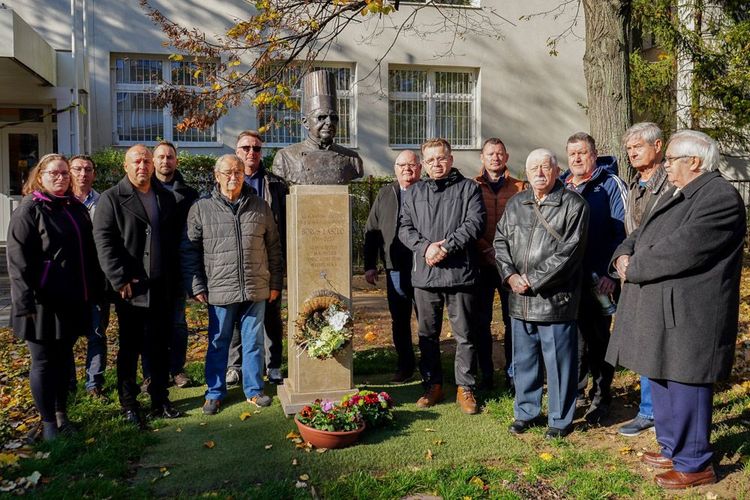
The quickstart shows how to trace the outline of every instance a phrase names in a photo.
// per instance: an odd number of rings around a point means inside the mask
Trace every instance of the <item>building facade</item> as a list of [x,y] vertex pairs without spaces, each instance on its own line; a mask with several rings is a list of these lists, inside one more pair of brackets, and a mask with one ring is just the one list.
[[[455,164],[468,176],[479,170],[479,149],[484,138],[500,135],[507,144],[511,169],[519,175],[528,151],[544,146],[563,154],[565,140],[572,132],[589,129],[584,110],[586,94],[583,72],[583,25],[559,43],[557,56],[550,56],[546,41],[566,29],[564,17],[538,16],[526,21],[520,16],[546,11],[560,3],[555,0],[504,2],[500,0],[473,0],[471,5],[438,7],[402,1],[398,12],[384,18],[369,16],[347,28],[316,66],[334,71],[338,79],[341,122],[338,141],[360,153],[368,176],[392,173],[393,159],[405,148],[417,148],[426,137],[444,136],[455,146]],[[258,111],[249,102],[232,110],[211,129],[178,131],[168,109],[156,108],[150,100],[163,81],[189,86],[201,84],[187,62],[170,60],[164,36],[134,0],[8,0],[0,10],[0,234],[5,237],[7,220],[27,172],[44,153],[57,152],[72,154],[167,139],[194,153],[219,154],[233,151],[237,132],[273,121],[279,125],[265,132],[265,144],[271,149],[299,141],[303,134],[296,114],[283,109]],[[249,4],[241,0],[168,1],[155,0],[150,3],[175,22],[200,29],[210,36],[224,33],[236,20],[248,16]],[[484,36],[485,25],[458,37],[439,28],[445,12],[472,14],[483,8],[502,34],[500,39]],[[418,8],[414,29],[399,30],[400,24]]]

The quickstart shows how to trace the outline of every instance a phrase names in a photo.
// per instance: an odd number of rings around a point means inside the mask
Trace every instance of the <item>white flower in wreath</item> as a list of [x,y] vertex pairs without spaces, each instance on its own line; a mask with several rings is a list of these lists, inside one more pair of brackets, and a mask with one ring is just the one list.
[[351,318],[350,314],[345,311],[337,311],[329,317],[328,322],[331,327],[337,332],[342,331],[347,323]]

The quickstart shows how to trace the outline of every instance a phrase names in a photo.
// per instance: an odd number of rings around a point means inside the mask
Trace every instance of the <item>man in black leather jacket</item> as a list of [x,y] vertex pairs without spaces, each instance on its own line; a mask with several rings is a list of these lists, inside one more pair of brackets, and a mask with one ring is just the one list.
[[540,414],[543,382],[539,363],[543,360],[546,369],[549,401],[547,439],[563,437],[571,432],[576,399],[577,315],[581,292],[581,265],[585,248],[589,211],[585,200],[576,193],[565,189],[558,179],[559,167],[555,155],[547,149],[538,149],[531,152],[526,161],[526,172],[531,188],[512,196],[497,227],[494,245],[498,269],[502,279],[511,289],[509,308],[512,324],[513,366],[516,391],[514,406],[515,420],[509,428],[511,433],[520,434],[537,423]]

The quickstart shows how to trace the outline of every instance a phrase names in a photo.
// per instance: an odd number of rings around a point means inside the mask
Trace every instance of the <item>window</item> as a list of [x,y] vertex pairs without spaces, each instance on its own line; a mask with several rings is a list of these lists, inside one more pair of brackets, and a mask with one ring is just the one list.
[[430,137],[442,137],[448,140],[455,149],[469,149],[477,147],[476,71],[450,71],[408,68],[408,69],[389,69],[389,142],[392,147],[416,147]]
[[[314,66],[311,71],[324,69],[332,72],[336,75],[337,97],[337,109],[339,116],[339,124],[335,141],[343,146],[356,147],[355,107],[354,90],[354,76],[353,65],[343,64],[339,65]],[[266,107],[257,111],[258,126],[268,125],[268,130],[261,135],[266,146],[275,147],[280,147],[299,142],[304,139],[305,135],[301,122],[301,111],[289,110],[282,105]],[[292,98],[302,107],[301,71],[298,67],[288,67],[283,70],[279,82],[292,87]]]
[[194,63],[181,61],[170,61],[167,57],[143,58],[135,58],[120,56],[114,60],[114,75],[115,143],[124,145],[162,140],[174,141],[181,145],[202,146],[216,146],[218,140],[216,124],[204,130],[190,129],[178,131],[176,126],[181,120],[171,116],[169,109],[155,106],[153,100],[160,85],[166,82],[197,89],[206,82],[202,74],[195,76],[197,67]]

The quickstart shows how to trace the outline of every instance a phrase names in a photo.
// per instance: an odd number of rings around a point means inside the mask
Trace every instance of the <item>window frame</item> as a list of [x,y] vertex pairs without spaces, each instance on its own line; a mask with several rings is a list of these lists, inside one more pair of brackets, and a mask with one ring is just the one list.
[[[452,138],[445,137],[451,144],[453,150],[474,150],[479,148],[479,132],[481,123],[480,68],[444,66],[431,66],[392,64],[387,67],[388,99],[388,146],[394,150],[419,148],[422,144],[399,143],[391,141],[390,119],[392,98],[404,100],[411,100],[417,102],[426,102],[426,120],[425,139],[437,136],[436,132],[437,126],[436,103],[444,96],[466,96],[466,94],[449,94],[436,92],[436,73],[450,73],[469,74],[473,80],[473,91],[471,97],[471,109],[472,113],[471,128],[469,134],[470,144],[466,145],[453,144]],[[390,71],[422,71],[426,73],[426,87],[424,92],[406,92],[402,91],[394,92],[390,90]]]
[[[352,149],[357,149],[358,142],[357,125],[357,101],[358,87],[356,74],[357,68],[357,62],[342,62],[316,61],[311,64],[311,71],[322,69],[336,69],[345,68],[350,70],[350,88],[347,90],[337,89],[337,100],[344,98],[349,100],[350,104],[349,115],[350,113],[349,123],[350,135],[349,142],[344,143],[337,140],[336,143],[345,147]],[[273,148],[283,148],[295,143],[265,141],[266,133],[262,134],[264,147]],[[298,99],[300,103],[300,109],[299,113],[300,119],[302,114],[302,91],[301,84],[299,89],[294,89],[291,96]],[[260,122],[259,110],[256,108],[256,125],[261,126],[266,124]],[[304,140],[306,136],[304,129],[300,122],[300,139]]]
[[[128,140],[121,140],[118,133],[117,93],[139,94],[156,94],[163,84],[117,83],[117,59],[161,61],[161,82],[171,83],[172,77],[172,63],[186,61],[172,61],[168,55],[146,54],[112,53],[110,60],[111,105],[112,115],[112,142],[114,146],[131,146],[141,143],[148,144],[160,142],[154,139],[140,141]],[[171,114],[170,106],[166,106],[162,108],[163,124],[163,136],[159,139],[175,143],[178,147],[201,148],[211,148],[224,147],[221,135],[221,125],[223,118],[219,119],[214,125],[216,129],[216,141],[182,141],[174,138],[175,119]],[[188,88],[201,89],[197,86],[184,86]]]

